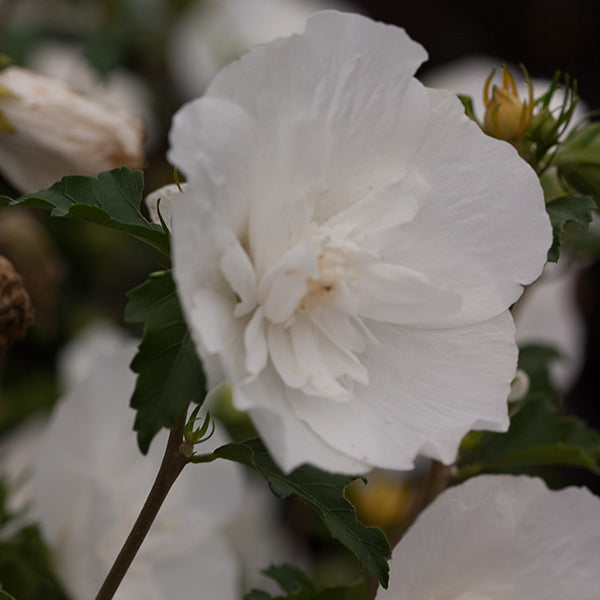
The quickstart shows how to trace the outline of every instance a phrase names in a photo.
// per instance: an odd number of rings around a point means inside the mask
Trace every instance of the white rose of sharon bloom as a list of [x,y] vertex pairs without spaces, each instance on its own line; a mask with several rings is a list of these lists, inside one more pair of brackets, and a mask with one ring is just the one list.
[[450,463],[464,434],[473,428],[503,431],[508,425],[506,401],[515,372],[517,352],[509,307],[541,272],[552,237],[539,179],[508,144],[489,138],[464,114],[461,103],[449,92],[424,88],[413,76],[427,53],[402,30],[357,15],[326,11],[310,18],[304,33],[254,48],[215,77],[205,96],[184,106],[174,118],[169,159],[186,177],[189,186],[173,205],[174,273],[187,321],[213,386],[225,375],[232,385],[236,407],[247,411],[276,461],[288,471],[305,462],[336,472],[365,472],[373,468],[410,469],[419,453]]
[[566,598],[581,600],[597,600],[600,586],[600,500],[586,489],[573,487],[551,492],[540,478],[502,476],[478,476],[441,494],[418,518],[394,550],[390,564],[390,581],[388,590],[379,589],[376,600],[562,600]]
[[[136,341],[125,338],[116,330],[105,328],[88,332],[71,345],[63,359],[62,368],[68,391],[53,413],[38,450],[34,470],[34,508],[60,580],[74,600],[86,600],[95,596],[132,527],[158,471],[168,432],[162,431],[146,457],[139,452],[132,426],[135,413],[127,405],[135,385],[136,375],[127,368],[136,351]],[[176,481],[119,589],[116,597],[120,600],[156,600],[191,597],[201,600],[238,599],[241,570],[224,528],[240,509],[244,489],[241,467],[225,460],[202,466],[202,473],[184,471]],[[208,451],[228,441],[218,429],[202,451]]]
[[46,188],[66,175],[83,175],[96,176],[102,171],[123,166],[137,168],[142,166],[144,129],[141,121],[113,106],[79,94],[61,82],[34,73],[18,67],[10,67],[0,72],[0,113],[4,127],[0,127],[0,168],[2,175],[16,188],[24,194]]

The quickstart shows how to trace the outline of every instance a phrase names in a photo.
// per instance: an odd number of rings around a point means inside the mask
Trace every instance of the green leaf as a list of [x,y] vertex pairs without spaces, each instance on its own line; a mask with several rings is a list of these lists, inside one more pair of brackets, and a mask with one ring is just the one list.
[[130,404],[137,412],[134,428],[138,433],[138,445],[143,453],[147,452],[152,439],[162,427],[171,428],[191,402],[201,402],[206,394],[205,381],[202,365],[197,355],[181,310],[170,270],[149,275],[147,281],[127,294],[128,303],[125,309],[125,322],[144,323],[144,332],[138,351],[131,364],[132,370],[138,374],[136,385]]
[[47,189],[22,196],[14,200],[6,196],[0,196],[0,206],[25,206],[50,209],[53,217],[68,217],[101,225],[128,233],[156,248],[167,255],[170,251],[169,237],[160,225],[150,223],[141,215],[140,210],[144,184],[142,172],[123,167],[100,173],[98,178],[83,176],[67,176]]
[[288,594],[300,591],[306,591],[315,594],[315,589],[309,577],[300,569],[287,563],[279,565],[273,565],[262,571],[266,575],[278,583],[281,588]]
[[548,262],[557,262],[562,242],[563,233],[567,223],[571,222],[576,224],[587,230],[588,226],[592,219],[592,212],[596,207],[594,200],[589,196],[575,194],[572,194],[551,200],[546,204],[546,208],[551,221],[553,232],[553,243],[548,253]]
[[274,600],[274,597],[268,593],[260,590],[254,589],[244,595],[244,600]]
[[263,573],[278,583],[281,588],[286,592],[285,596],[272,596],[266,592],[254,589],[244,596],[244,600],[365,600],[365,582],[363,578],[346,585],[328,586],[318,592],[309,577],[300,569],[292,565],[285,563],[280,565],[273,565],[263,571]]
[[600,433],[589,427],[581,420],[575,417],[562,415],[553,403],[542,394],[528,397],[520,404],[512,417],[509,431],[505,434],[489,433],[481,434],[475,444],[472,437],[468,449],[462,454],[459,467],[469,474],[498,469],[525,470],[529,467],[550,465],[576,467],[586,469],[596,474],[600,474]]
[[4,591],[0,589],[0,600],[15,600],[14,597]]
[[387,539],[380,529],[366,526],[357,521],[353,507],[344,497],[344,488],[359,476],[326,473],[308,465],[301,466],[288,475],[284,474],[276,465],[259,439],[253,439],[239,444],[229,444],[216,449],[213,455],[244,464],[254,469],[264,476],[274,494],[283,498],[293,495],[313,508],[324,522],[331,534],[350,550],[358,559],[361,565],[375,575],[383,587],[387,587],[389,568],[387,560],[391,553]]

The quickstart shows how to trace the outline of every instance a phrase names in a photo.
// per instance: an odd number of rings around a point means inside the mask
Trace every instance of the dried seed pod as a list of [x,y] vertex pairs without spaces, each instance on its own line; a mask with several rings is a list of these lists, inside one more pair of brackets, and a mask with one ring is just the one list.
[[10,261],[4,257],[0,255],[0,356],[15,340],[23,338],[28,327],[34,322],[34,312],[28,294],[23,285],[22,278],[14,269]]

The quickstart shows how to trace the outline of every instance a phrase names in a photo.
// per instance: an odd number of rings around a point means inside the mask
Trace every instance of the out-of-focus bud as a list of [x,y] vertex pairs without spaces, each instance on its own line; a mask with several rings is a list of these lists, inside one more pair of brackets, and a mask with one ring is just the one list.
[[526,372],[521,369],[518,369],[512,382],[510,392],[508,396],[508,402],[516,402],[523,399],[528,394],[530,383],[529,377]]
[[554,163],[558,169],[559,176],[564,177],[568,184],[581,193],[592,195],[596,201],[600,203],[600,122],[595,122],[584,126],[572,132],[562,144],[560,144],[554,158]]
[[358,518],[365,524],[385,528],[394,527],[407,516],[415,500],[415,491],[413,483],[409,477],[399,477],[398,473],[390,473],[382,471],[374,471],[369,476],[369,482],[365,485],[361,482],[357,482],[349,488],[349,497],[356,509]]
[[18,67],[11,67],[0,72],[0,113],[8,127],[0,129],[0,167],[7,180],[19,190],[25,193],[48,187],[65,175],[78,174],[96,176],[99,172],[121,166],[142,167],[144,133],[141,121],[114,107],[77,93],[60,82],[38,75]]
[[494,71],[490,74],[485,84],[484,91],[485,112],[483,129],[489,135],[509,142],[518,148],[523,138],[531,127],[533,120],[533,87],[527,73],[525,72],[528,89],[528,100],[521,100],[514,80],[507,67],[503,66],[502,87],[493,84],[491,97],[489,91],[490,85],[494,75]]
[[153,223],[161,224],[160,217],[161,217],[168,229],[171,230],[171,222],[174,203],[184,190],[187,184],[184,183],[180,184],[169,184],[161,187],[151,193],[145,198],[145,202],[150,214],[150,217]]
[[27,329],[33,322],[33,309],[28,295],[23,285],[21,277],[17,274],[12,265],[5,257],[0,256],[0,357],[15,340],[23,338]]

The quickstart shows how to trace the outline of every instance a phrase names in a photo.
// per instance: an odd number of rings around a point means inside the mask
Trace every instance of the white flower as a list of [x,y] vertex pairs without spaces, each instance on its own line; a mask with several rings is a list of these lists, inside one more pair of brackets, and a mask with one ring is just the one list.
[[152,142],[156,142],[158,125],[152,109],[152,99],[148,88],[145,83],[131,72],[121,67],[113,69],[103,78],[91,66],[84,56],[83,49],[77,45],[52,40],[37,44],[27,55],[27,66],[38,73],[65,83],[75,90],[95,99],[118,108],[142,120],[146,134],[146,146],[148,146],[148,138],[152,138]]
[[424,510],[394,550],[390,565],[390,582],[388,590],[379,590],[376,600],[563,600],[570,597],[579,600],[597,600],[600,586],[600,500],[584,488],[569,488],[551,492],[539,478],[505,476],[479,476],[446,491]]
[[302,31],[308,17],[316,11],[325,8],[339,8],[343,2],[310,0],[215,0],[206,0],[187,11],[172,32],[169,48],[169,59],[172,75],[187,99],[201,95],[217,72],[223,67],[240,56],[252,46],[271,41],[278,37]]
[[[67,368],[65,375],[69,390],[54,412],[38,453],[34,477],[35,503],[43,534],[53,553],[53,561],[63,584],[74,600],[82,600],[94,597],[130,530],[157,473],[165,443],[166,431],[161,432],[146,457],[139,452],[132,429],[134,414],[127,405],[135,384],[135,375],[128,368],[137,344],[112,330],[88,333],[70,348],[63,361]],[[241,507],[244,490],[240,466],[225,461],[218,461],[199,467],[188,467],[174,484],[149,533],[116,595],[121,600],[161,600],[165,598],[234,599],[239,597],[239,565],[222,529]],[[215,446],[227,442],[218,430],[210,441]]]
[[508,424],[506,401],[517,364],[514,328],[508,308],[541,270],[552,235],[537,177],[508,144],[487,137],[465,116],[458,100],[448,92],[426,89],[412,76],[427,54],[400,29],[360,17],[331,11],[312,16],[304,33],[255,48],[218,75],[204,97],[185,106],[173,119],[170,159],[187,178],[188,187],[174,207],[174,269],[183,308],[212,385],[224,374],[233,386],[235,406],[248,412],[275,459],[287,471],[306,461],[332,471],[355,472],[373,468],[410,469],[418,452],[451,463],[463,435],[472,428],[504,430]]
[[46,425],[46,419],[38,415],[34,415],[27,419],[0,441],[0,476],[8,486],[8,494],[5,506],[7,512],[13,514],[16,518],[1,527],[2,537],[8,537],[24,525],[32,522],[32,516],[30,512],[33,486],[32,481],[33,465],[37,457],[39,446],[39,441]]
[[0,72],[0,114],[11,130],[0,129],[0,169],[5,178],[21,192],[30,192],[47,187],[65,175],[77,174],[95,176],[102,171],[121,166],[140,167],[143,161],[142,143],[144,134],[141,122],[116,108],[75,92],[62,83],[17,67],[10,67]]

